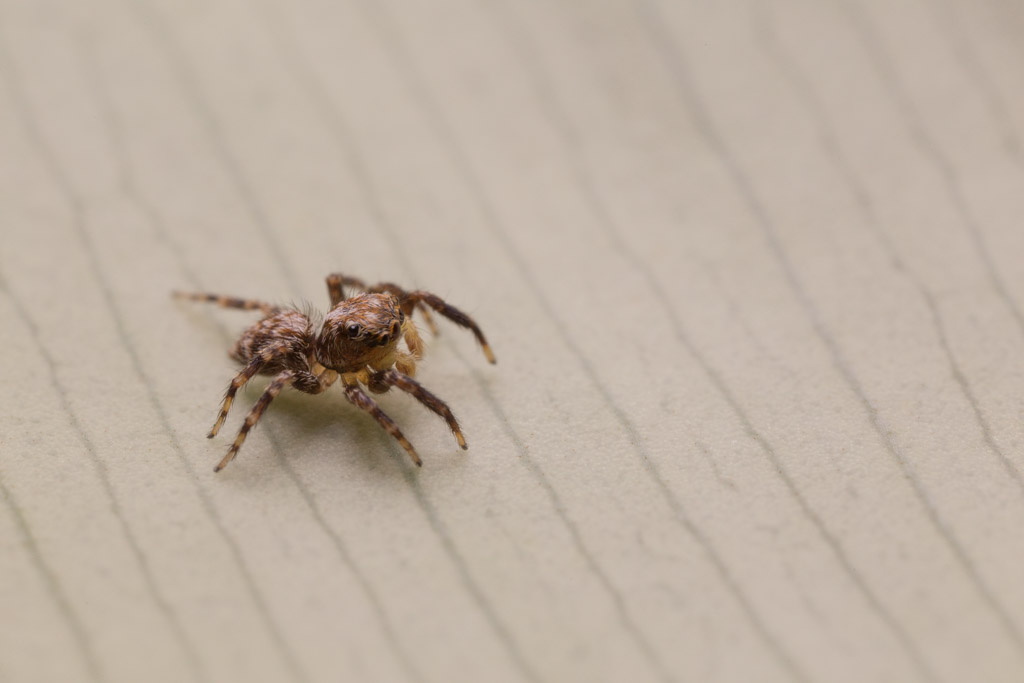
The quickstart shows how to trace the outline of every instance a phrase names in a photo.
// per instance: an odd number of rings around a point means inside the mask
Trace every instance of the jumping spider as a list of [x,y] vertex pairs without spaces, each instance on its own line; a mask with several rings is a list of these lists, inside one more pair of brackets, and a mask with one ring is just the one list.
[[[322,393],[340,377],[347,400],[373,416],[382,427],[401,444],[418,467],[422,460],[391,418],[386,415],[360,385],[380,394],[396,386],[445,419],[460,446],[466,450],[467,444],[450,407],[413,379],[417,361],[423,357],[423,345],[411,317],[414,311],[421,312],[429,327],[436,332],[430,309],[472,331],[490,363],[496,360],[481,330],[471,318],[432,293],[419,290],[408,292],[390,282],[369,286],[357,278],[332,273],[326,280],[332,306],[317,330],[311,317],[291,307],[281,307],[258,301],[201,293],[174,292],[176,298],[217,303],[222,307],[261,311],[265,317],[244,331],[229,353],[244,366],[228,387],[217,418],[207,437],[213,439],[223,424],[238,390],[257,374],[275,376],[251,410],[233,443],[214,471],[220,471],[236,456],[246,437],[271,402],[286,385],[310,394]],[[347,298],[343,286],[359,288],[364,292]],[[399,349],[400,340],[404,339],[407,350]]]

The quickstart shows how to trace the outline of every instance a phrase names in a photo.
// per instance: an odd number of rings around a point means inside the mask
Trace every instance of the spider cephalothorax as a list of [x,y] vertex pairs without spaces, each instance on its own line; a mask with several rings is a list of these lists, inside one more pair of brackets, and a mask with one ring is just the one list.
[[400,339],[411,324],[407,322],[397,297],[392,292],[378,293],[364,293],[342,301],[331,310],[325,318],[316,341],[315,352],[316,359],[321,365],[339,372],[357,372],[367,366],[379,371],[395,363]]
[[[226,307],[261,311],[265,316],[245,331],[229,353],[244,366],[228,387],[217,419],[208,436],[215,436],[226,418],[237,391],[256,374],[273,375],[274,379],[251,410],[231,447],[214,471],[218,471],[234,458],[252,427],[256,424],[268,405],[286,385],[313,395],[323,392],[340,378],[349,401],[371,414],[405,449],[417,465],[422,465],[419,456],[397,426],[361,388],[363,384],[375,393],[383,393],[396,386],[445,419],[461,447],[466,448],[465,440],[450,407],[413,380],[417,362],[423,355],[423,346],[411,317],[414,310],[420,311],[432,329],[431,309],[474,333],[490,363],[496,362],[484,336],[473,320],[435,295],[420,290],[408,292],[394,284],[383,283],[370,287],[357,278],[334,274],[327,277],[331,308],[317,329],[308,315],[296,309],[279,307],[261,302],[206,294],[176,293],[181,298],[215,302]],[[346,299],[343,287],[348,284],[365,292]]]

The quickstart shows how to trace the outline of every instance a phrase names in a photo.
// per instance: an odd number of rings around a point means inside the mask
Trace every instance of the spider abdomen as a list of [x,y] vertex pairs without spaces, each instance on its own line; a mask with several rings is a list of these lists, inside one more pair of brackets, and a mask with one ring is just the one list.
[[261,369],[259,374],[272,375],[284,370],[308,365],[308,357],[314,338],[311,322],[307,316],[295,309],[286,309],[275,313],[261,320],[245,330],[230,351],[231,357],[246,365],[255,358],[264,354],[269,350],[274,350],[273,359],[268,361]]

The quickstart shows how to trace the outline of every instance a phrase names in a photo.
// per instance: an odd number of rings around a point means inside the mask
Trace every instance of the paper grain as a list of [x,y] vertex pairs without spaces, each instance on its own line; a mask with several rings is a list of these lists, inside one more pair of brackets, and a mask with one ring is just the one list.
[[[1005,0],[703,2],[526,0],[173,2],[162,0],[2,0],[0,11],[0,325],[5,389],[0,400],[0,681],[1016,681],[1024,674],[1024,468],[1021,388],[1024,363],[1024,151],[1024,9]],[[500,359],[490,367],[467,334],[448,324],[429,344],[419,380],[454,407],[471,447],[463,454],[438,418],[402,395],[380,398],[425,459],[422,470],[336,390],[320,396],[282,393],[226,471],[212,472],[265,380],[242,392],[219,438],[204,439],[234,368],[225,350],[254,315],[171,301],[171,289],[196,290],[325,307],[324,275],[336,271],[433,290],[477,318]]]

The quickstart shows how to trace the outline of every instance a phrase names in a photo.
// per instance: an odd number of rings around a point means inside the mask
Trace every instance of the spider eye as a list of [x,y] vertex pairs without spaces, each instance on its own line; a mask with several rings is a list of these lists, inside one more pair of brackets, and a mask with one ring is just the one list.
[[355,338],[360,334],[361,330],[360,326],[357,324],[350,324],[347,328],[347,333],[350,338]]

